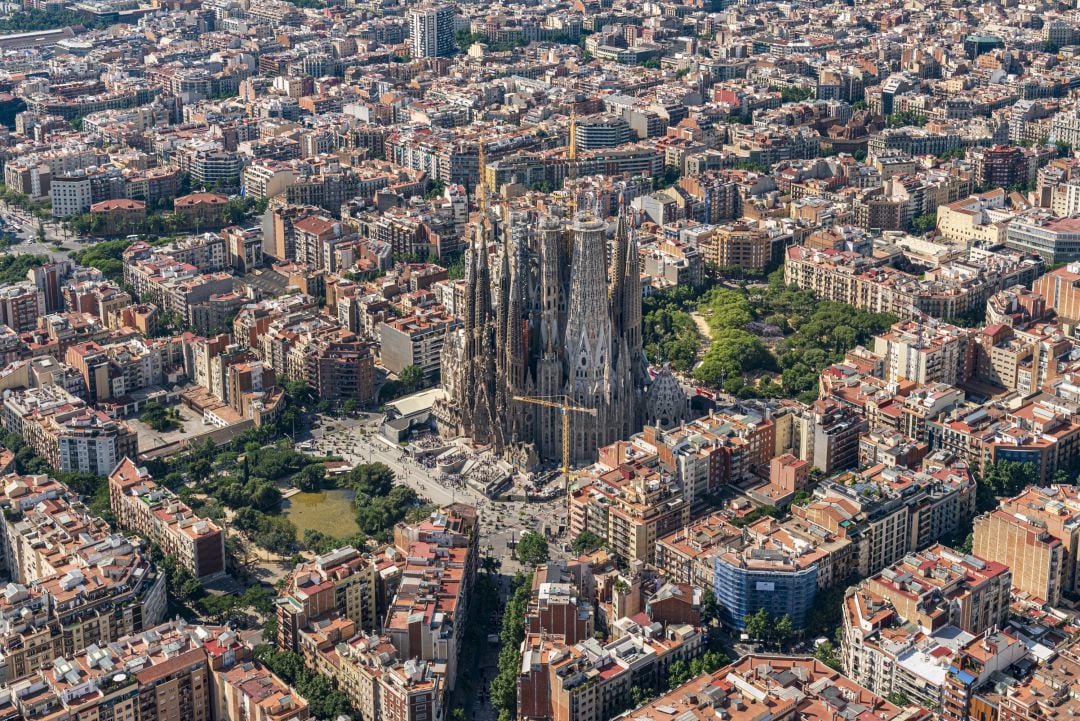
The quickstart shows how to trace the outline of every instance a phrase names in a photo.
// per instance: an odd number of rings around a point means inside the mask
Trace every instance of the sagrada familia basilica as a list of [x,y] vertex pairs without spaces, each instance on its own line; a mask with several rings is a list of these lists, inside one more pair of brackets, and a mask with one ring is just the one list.
[[511,212],[509,205],[489,209],[486,188],[478,186],[480,213],[474,237],[467,250],[463,323],[444,343],[441,364],[442,382],[448,398],[434,410],[442,432],[470,437],[477,445],[488,445],[523,466],[558,458],[562,455],[562,411],[525,402],[517,398],[561,398],[591,412],[575,414],[571,425],[570,458],[575,464],[595,461],[597,448],[637,433],[645,423],[665,426],[682,421],[688,412],[688,402],[676,379],[666,369],[651,378],[642,347],[642,294],[638,249],[629,211],[621,207],[611,240],[608,224],[589,209]]

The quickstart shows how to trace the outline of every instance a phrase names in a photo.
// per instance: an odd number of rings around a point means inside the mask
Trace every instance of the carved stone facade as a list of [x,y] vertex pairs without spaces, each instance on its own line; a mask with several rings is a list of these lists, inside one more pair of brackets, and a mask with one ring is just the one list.
[[571,460],[576,464],[594,461],[598,448],[638,432],[644,419],[644,388],[648,379],[642,347],[641,288],[638,247],[626,213],[620,214],[610,252],[606,222],[587,211],[577,212],[571,221],[555,214],[513,213],[504,205],[495,224],[485,209],[467,251],[466,304],[462,327],[454,332],[443,347],[442,378],[450,400],[435,410],[441,428],[521,458],[524,448],[534,448],[534,457],[551,460],[562,457],[561,410],[515,401],[515,395],[557,399],[565,396],[578,406],[596,410],[596,415],[575,413],[571,425]]

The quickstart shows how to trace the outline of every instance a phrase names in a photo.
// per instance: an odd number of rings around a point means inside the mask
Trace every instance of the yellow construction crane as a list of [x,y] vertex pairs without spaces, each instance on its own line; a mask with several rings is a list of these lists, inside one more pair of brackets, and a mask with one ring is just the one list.
[[569,493],[570,465],[570,413],[576,412],[589,414],[595,417],[597,413],[596,409],[576,406],[570,398],[564,395],[535,397],[525,396],[513,396],[514,400],[557,409],[561,410],[562,418],[562,471],[564,478],[565,490]]

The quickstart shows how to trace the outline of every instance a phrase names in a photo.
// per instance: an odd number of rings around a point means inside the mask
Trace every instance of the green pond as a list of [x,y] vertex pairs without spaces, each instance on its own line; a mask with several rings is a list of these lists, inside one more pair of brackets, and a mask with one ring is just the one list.
[[298,539],[302,537],[305,530],[313,529],[338,538],[349,537],[359,532],[359,528],[355,520],[354,493],[351,489],[332,489],[326,491],[298,493],[282,501],[282,508],[285,516],[296,526]]

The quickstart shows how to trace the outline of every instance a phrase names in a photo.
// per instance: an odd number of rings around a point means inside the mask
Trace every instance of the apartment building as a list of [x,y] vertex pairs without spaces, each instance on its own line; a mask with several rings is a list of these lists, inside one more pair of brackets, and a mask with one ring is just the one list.
[[[1045,297],[1021,285],[998,292],[989,298],[987,304],[985,321],[987,325],[1002,324],[1025,331],[1029,328],[1038,328],[1042,325],[1038,322],[1047,319],[1048,315]],[[1063,326],[1063,330],[1069,330],[1068,320],[1054,319]],[[1036,287],[1040,281],[1036,281]]]
[[0,494],[0,553],[10,579],[0,609],[0,680],[17,679],[40,670],[61,656],[68,656],[95,644],[107,644],[129,634],[142,632],[161,622],[166,608],[165,581],[150,561],[148,547],[136,537],[126,538],[113,532],[105,521],[93,517],[69,489],[47,476],[21,476],[10,474],[2,479],[4,488]]
[[277,643],[281,648],[300,651],[300,633],[312,624],[333,614],[354,622],[361,631],[370,632],[379,626],[378,610],[386,604],[380,600],[381,579],[377,574],[375,558],[352,547],[344,547],[316,557],[297,566],[290,577],[287,586],[276,602],[278,625]]
[[[1050,589],[1056,587],[1060,593],[1075,594],[1080,578],[1078,547],[1080,542],[1080,496],[1076,486],[1053,485],[1045,488],[1031,487],[1012,498],[1002,499],[997,511],[975,519],[975,544],[996,555],[990,556],[1014,568],[1016,587],[1036,597],[1049,600]],[[1053,575],[1050,571],[1057,562],[1058,546],[1061,559]]]
[[1055,264],[1080,260],[1080,218],[1059,218],[1044,211],[1036,211],[1031,213],[1018,216],[1009,223],[1005,240],[1007,246],[1024,252],[1037,253],[1049,264]]
[[37,326],[38,318],[46,313],[45,293],[34,284],[28,282],[6,285],[0,289],[0,323],[16,331],[23,331],[32,329]]
[[1055,311],[1060,320],[1073,326],[1080,324],[1080,263],[1070,263],[1063,267],[1054,269],[1039,277],[1032,286],[1032,290],[1045,300],[1047,310]]
[[191,306],[205,302],[212,296],[232,292],[234,284],[233,276],[224,272],[200,273],[195,265],[177,262],[170,257],[156,254],[150,259],[125,264],[125,282],[132,286],[135,291],[166,312],[172,312],[191,322]]
[[717,556],[742,538],[742,530],[732,525],[725,514],[715,513],[694,520],[687,525],[657,539],[655,554],[655,565],[674,583],[688,583],[699,588],[710,588],[716,571],[714,561]]
[[119,286],[108,281],[92,281],[88,280],[65,284],[61,291],[64,303],[71,311],[91,314],[102,320],[107,322],[109,318],[122,309],[132,304],[132,297],[125,291],[121,290]]
[[182,237],[164,245],[152,246],[142,241],[137,241],[124,250],[123,259],[126,266],[136,265],[140,261],[160,261],[167,258],[178,264],[194,266],[201,273],[215,273],[229,268],[227,248],[224,237],[217,233],[205,232],[200,234]]
[[65,355],[66,362],[82,376],[90,401],[98,403],[129,395],[135,391],[162,386],[168,379],[178,380],[183,371],[173,366],[168,346],[164,343],[147,341],[140,337],[135,337],[128,340],[103,346],[91,341],[70,346]]
[[713,264],[720,268],[736,268],[753,271],[763,271],[772,260],[772,241],[767,232],[755,225],[744,223],[718,225],[710,234],[699,241],[698,248],[705,262]]
[[642,433],[631,438],[637,445],[655,455],[662,470],[670,474],[679,486],[686,501],[692,505],[703,505],[706,494],[715,493],[723,486],[738,483],[749,478],[753,467],[764,462],[773,445],[772,424],[768,419],[732,408],[723,410],[667,429],[647,425]]
[[689,624],[668,624],[652,623],[647,614],[639,614],[634,618],[624,618],[617,621],[619,637],[606,643],[593,639],[572,645],[556,635],[527,632],[522,645],[522,665],[517,684],[518,706],[522,718],[567,721],[614,718],[625,706],[626,700],[635,686],[654,687],[666,678],[671,665],[677,661],[687,661],[701,653],[703,638],[699,630]]
[[588,530],[604,539],[609,549],[627,562],[636,560],[654,563],[656,540],[689,523],[690,505],[669,472],[660,469],[656,452],[637,441],[619,441],[600,450],[600,461],[582,474],[586,479],[569,497],[569,525],[572,538]]
[[762,718],[841,718],[851,715],[862,715],[865,721],[924,721],[931,716],[930,712],[912,707],[902,709],[866,687],[812,658],[775,655],[748,655],[714,672],[698,676],[674,690],[630,712],[629,719],[663,718],[726,719],[733,721],[751,721]]
[[[278,375],[294,380],[303,380],[317,397],[332,403],[354,400],[363,405],[374,400],[375,387],[374,354],[370,343],[362,340],[357,335],[335,323],[319,319],[313,322],[294,325],[279,324],[277,332],[264,338],[262,359],[270,364]],[[273,323],[269,331],[276,330]]]
[[999,460],[1033,464],[1040,482],[1049,484],[1057,469],[1070,466],[1080,450],[1080,427],[1054,403],[1039,400],[1022,406],[1008,412],[992,407],[982,407],[973,411],[960,407],[929,420],[926,426],[926,437],[933,449],[948,452],[974,469],[983,469],[986,463]]
[[908,552],[925,548],[965,526],[975,511],[975,484],[967,465],[957,464],[926,472],[877,466],[860,473],[847,474],[818,485],[812,501],[804,506],[792,506],[793,516],[838,537],[850,539],[854,546],[851,569],[866,577],[903,558]]
[[[934,594],[927,595],[919,604],[919,619],[908,619],[901,614],[889,599],[877,595],[864,584],[847,593],[842,607],[843,621],[841,656],[845,673],[853,680],[884,696],[901,695],[922,708],[934,708],[954,713],[971,708],[976,692],[1002,674],[1020,674],[1023,668],[1011,669],[1012,665],[1028,661],[1028,648],[1020,638],[993,627],[977,635],[947,622],[947,600]],[[890,588],[900,586],[893,596],[906,594],[904,586],[915,581],[914,593],[918,593],[926,577],[910,573],[904,573],[886,581]],[[931,565],[931,579],[943,575],[940,566]],[[974,557],[967,556],[967,565],[951,573],[962,573]],[[923,621],[940,624],[935,627],[923,626]],[[967,714],[957,714],[949,718],[965,719]]]
[[796,456],[829,475],[856,466],[858,460],[859,438],[870,429],[868,421],[852,409],[832,397],[817,400],[796,417],[793,423],[794,430],[793,451]]
[[125,456],[135,456],[137,449],[137,436],[125,422],[113,419],[103,412],[89,408],[85,402],[56,385],[28,389],[14,390],[5,397],[3,405],[3,426],[11,432],[18,433],[39,455],[58,471],[78,471],[107,476]]
[[898,431],[885,428],[875,428],[859,437],[859,467],[868,467],[880,464],[890,468],[897,467],[911,468],[918,467],[929,450],[926,443],[912,440]]
[[53,176],[50,183],[51,213],[55,218],[64,218],[90,211],[93,204],[102,201],[123,198],[125,188],[123,178],[119,169],[106,167],[91,167]]
[[865,581],[863,585],[870,593],[887,600],[901,617],[929,631],[936,631],[949,624],[975,635],[979,635],[988,629],[1003,627],[1008,618],[1013,575],[1006,565],[955,551],[940,544],[936,544],[921,551],[913,552]]
[[975,518],[973,552],[980,557],[1003,564],[1012,570],[1012,581],[1017,593],[1036,603],[1055,605],[1060,601],[1064,581],[1067,576],[1066,547],[1062,540],[1051,534],[1042,520],[1028,518],[1025,514],[999,509]]
[[1071,682],[1080,672],[1080,650],[1075,642],[1059,648],[1053,658],[1048,659],[1039,664],[1030,676],[1022,679],[1001,696],[998,706],[999,718],[1003,721],[1033,721],[1046,718],[1068,718],[1080,712],[1080,701],[1069,692]]
[[461,319],[446,313],[440,306],[429,310],[419,309],[412,315],[382,322],[379,326],[380,356],[382,365],[393,373],[399,373],[407,366],[414,365],[423,369],[426,378],[431,382],[436,379],[440,371],[442,349],[446,339],[453,330],[461,326]]
[[936,229],[943,239],[969,247],[976,243],[999,244],[1005,241],[1008,222],[1014,213],[1004,209],[1005,192],[1000,190],[973,196],[936,207],[937,219]]
[[1061,541],[1063,548],[1062,593],[1075,593],[1080,582],[1080,490],[1074,485],[1063,485],[1055,484],[1047,487],[1029,487],[1014,497],[1001,499],[999,509],[1014,516],[1020,515],[1037,525],[1041,525],[1053,536]]
[[1025,185],[1029,180],[1029,166],[1022,147],[998,145],[993,147],[973,149],[975,183],[981,187],[1009,188],[1018,185]]
[[987,299],[995,292],[1016,285],[1030,285],[1043,272],[1046,260],[1026,253],[1014,254],[993,249],[972,253],[968,260],[942,266],[920,278],[888,266],[885,260],[846,251],[812,249],[802,246],[790,246],[786,251],[784,270],[786,283],[815,291],[821,298],[845,303],[872,312],[890,313],[901,318],[913,318],[917,312],[939,318],[961,317],[972,311],[983,312]]
[[566,644],[575,644],[595,637],[594,599],[596,595],[596,582],[589,562],[556,560],[539,566],[533,574],[530,596],[525,614],[526,633],[543,633],[559,636]]
[[311,215],[297,220],[293,224],[297,262],[306,263],[314,269],[338,270],[334,265],[334,246],[344,240],[342,223],[324,215]]
[[817,573],[817,561],[821,553],[811,548],[792,549],[766,539],[740,546],[734,546],[714,558],[714,575],[711,587],[721,609],[721,619],[724,624],[740,630],[745,628],[744,618],[763,608],[774,618],[789,617],[796,628],[801,628],[814,602],[818,588]]
[[475,508],[461,504],[454,504],[434,512],[429,518],[415,524],[399,523],[394,528],[394,545],[404,556],[400,582],[383,621],[383,629],[402,658],[415,659],[444,665],[447,690],[453,690],[456,681],[461,639],[468,612],[468,606],[478,564],[478,519]]
[[[148,628],[140,633],[124,636],[106,644],[95,644],[75,652],[58,655],[47,667],[0,687],[0,713],[14,712],[19,718],[38,721],[54,718],[60,713],[66,718],[127,718],[137,721],[170,718],[210,721],[222,718],[225,711],[217,702],[215,687],[221,676],[252,654],[229,629],[187,624],[179,620]],[[284,684],[274,678],[274,689],[294,695]]]
[[244,662],[214,675],[214,708],[216,718],[241,719],[248,721],[303,721],[310,716],[307,701],[267,669],[254,662]]
[[944,322],[929,319],[924,321],[909,320],[896,323],[886,332],[874,338],[873,352],[883,358],[885,374],[881,377],[888,382],[911,380],[921,385],[937,382],[955,386],[971,375],[971,357],[970,332]]
[[220,234],[225,244],[225,257],[228,264],[235,273],[243,275],[250,272],[264,264],[263,241],[263,236],[259,228],[241,228],[237,226],[230,226],[223,229]]
[[438,664],[416,659],[402,660],[388,637],[374,634],[356,633],[356,624],[347,619],[339,619],[335,622],[323,624],[304,633],[303,643],[314,659],[314,666],[319,673],[336,681],[340,690],[346,694],[363,719],[392,719],[396,721],[429,721],[442,717],[448,703],[445,670]]
[[147,470],[138,466],[131,458],[125,457],[109,476],[110,507],[118,524],[124,528],[136,531],[150,539],[167,555],[172,555],[197,578],[211,578],[225,573],[225,558],[224,535],[221,528],[209,518],[200,518],[172,492],[156,484]]
[[451,5],[431,5],[426,7],[420,7],[410,10],[408,15],[412,56],[418,58],[430,58],[450,55],[455,47],[454,35],[455,23],[455,8]]

